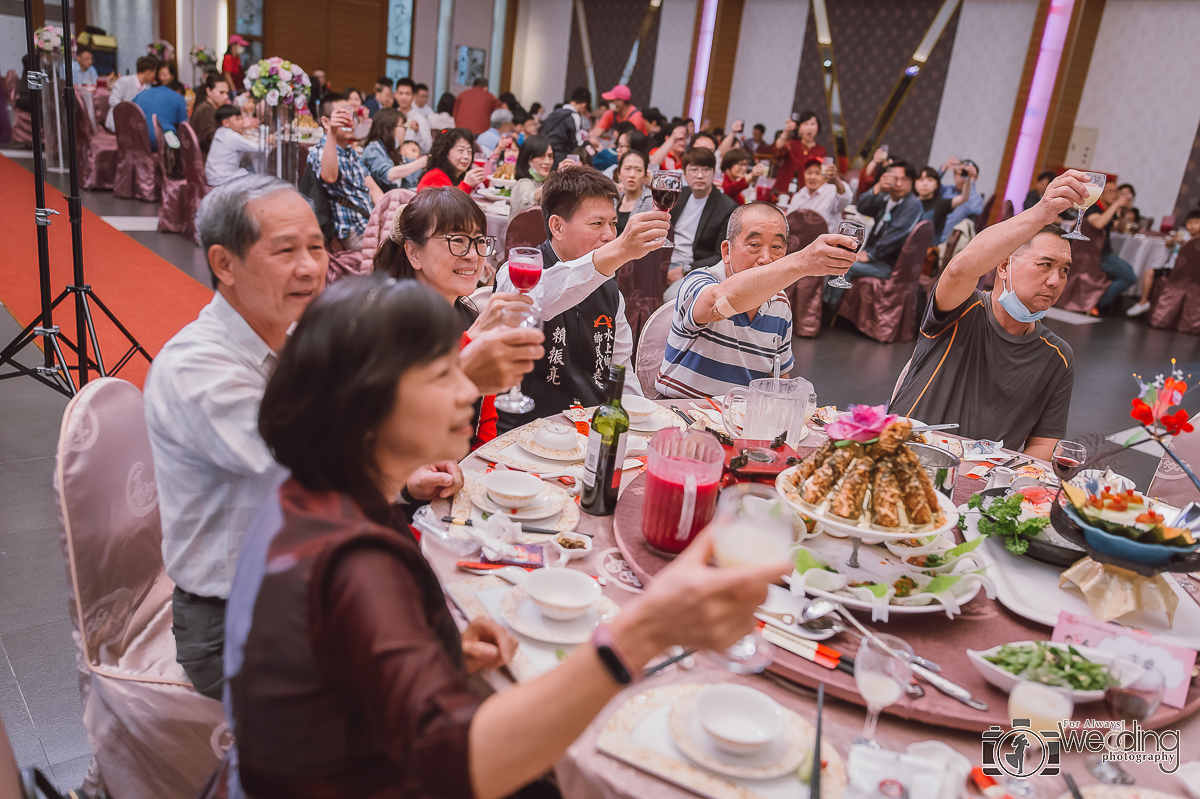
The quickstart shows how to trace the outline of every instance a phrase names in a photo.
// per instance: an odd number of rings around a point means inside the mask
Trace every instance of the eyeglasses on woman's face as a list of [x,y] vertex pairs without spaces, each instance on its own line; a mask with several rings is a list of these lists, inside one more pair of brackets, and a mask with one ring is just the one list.
[[450,234],[438,236],[446,241],[450,252],[453,256],[461,258],[468,255],[472,247],[479,256],[488,257],[496,251],[497,237],[485,235],[475,237],[471,237],[464,234]]

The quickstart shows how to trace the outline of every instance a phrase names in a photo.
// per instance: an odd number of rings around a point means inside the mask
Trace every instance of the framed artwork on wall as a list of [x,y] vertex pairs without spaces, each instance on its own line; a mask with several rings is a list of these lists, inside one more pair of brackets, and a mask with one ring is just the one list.
[[486,76],[486,68],[487,50],[482,48],[476,48],[465,46],[460,46],[456,49],[458,53],[455,83],[461,86],[471,86],[475,80]]

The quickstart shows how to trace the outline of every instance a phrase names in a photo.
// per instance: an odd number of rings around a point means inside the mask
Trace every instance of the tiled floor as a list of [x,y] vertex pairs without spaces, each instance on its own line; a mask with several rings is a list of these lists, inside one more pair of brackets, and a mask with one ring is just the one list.
[[[75,654],[67,608],[63,566],[51,480],[59,423],[67,399],[31,380],[22,378],[0,382],[0,711],[20,764],[49,768],[61,788],[78,787],[89,763],[89,746],[81,724]],[[1098,447],[1105,437],[1130,428],[1129,401],[1135,389],[1131,371],[1151,376],[1168,368],[1170,358],[1177,357],[1182,368],[1200,379],[1200,339],[1156,330],[1121,317],[1082,326],[1051,319],[1047,324],[1072,345],[1076,359],[1076,377],[1068,435]],[[840,325],[814,340],[795,340],[796,374],[811,379],[823,404],[885,403],[898,374],[912,352],[912,344],[880,345]],[[207,268],[199,249],[179,236],[154,232],[149,223],[129,217],[154,217],[157,206],[115,198],[110,194],[84,192],[83,203],[194,278],[207,283]],[[1152,476],[1158,458],[1132,450],[1112,463],[1144,488]],[[0,347],[20,329],[6,312],[0,312]],[[1200,391],[1195,391],[1186,404],[1193,415],[1200,411]],[[49,181],[65,191],[65,177],[56,175]],[[3,268],[24,268],[22,264],[5,264]]]

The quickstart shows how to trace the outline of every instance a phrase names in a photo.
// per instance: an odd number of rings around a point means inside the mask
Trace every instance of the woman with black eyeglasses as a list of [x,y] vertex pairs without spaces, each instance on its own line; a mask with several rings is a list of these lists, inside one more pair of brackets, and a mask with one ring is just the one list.
[[496,248],[495,237],[487,236],[486,218],[479,206],[460,190],[447,187],[421,190],[396,218],[389,238],[382,243],[374,259],[374,271],[387,273],[400,280],[415,279],[436,291],[458,310],[464,329],[460,354],[462,369],[484,395],[476,403],[474,448],[496,437],[497,414],[494,407],[494,395],[518,384],[544,353],[542,331],[498,326],[502,308],[519,303],[530,304],[530,298],[517,293],[493,294],[485,312],[481,314],[470,297],[485,275],[486,260]]

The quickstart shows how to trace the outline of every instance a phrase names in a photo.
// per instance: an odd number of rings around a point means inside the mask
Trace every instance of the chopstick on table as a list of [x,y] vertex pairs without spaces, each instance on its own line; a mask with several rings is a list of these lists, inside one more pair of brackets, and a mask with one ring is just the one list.
[[1072,775],[1068,773],[1063,773],[1064,782],[1066,783],[1071,794],[1074,799],[1083,799],[1083,796],[1079,788]]
[[642,677],[646,678],[651,676],[674,664],[694,655],[697,650],[693,649],[687,649],[679,654],[669,658],[651,667],[644,670]]
[[815,737],[813,747],[813,759],[810,780],[810,799],[820,799],[821,765],[821,746],[824,693],[825,689],[824,683],[820,681],[817,692],[817,704],[815,730]]
[[[536,534],[557,535],[561,531],[529,526],[521,524],[521,528],[523,532]],[[474,526],[473,520],[458,520],[449,516],[445,516],[440,518],[442,522],[453,525]],[[590,537],[594,537],[594,534],[576,530],[577,531],[570,531]]]
[[723,411],[722,407],[711,397],[705,396],[704,398],[718,413],[722,413]]

